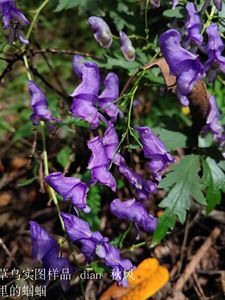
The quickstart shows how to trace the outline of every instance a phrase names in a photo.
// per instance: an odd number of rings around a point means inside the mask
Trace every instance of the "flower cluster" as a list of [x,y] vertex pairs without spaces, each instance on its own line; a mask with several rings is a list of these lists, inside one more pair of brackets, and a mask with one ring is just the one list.
[[99,69],[96,63],[90,62],[84,62],[83,57],[79,56],[75,56],[73,60],[73,65],[75,74],[81,79],[81,82],[71,95],[73,98],[73,102],[70,111],[74,117],[78,117],[83,119],[89,123],[94,130],[99,124],[99,120],[104,117],[102,115],[99,111],[98,113],[98,108],[109,117],[111,121],[115,122],[120,111],[117,106],[113,102],[118,98],[119,92],[119,80],[117,75],[112,72],[108,73],[105,79],[104,84],[104,89],[100,95],[98,95],[100,87],[100,78]]
[[[74,177],[66,177],[60,172],[54,172],[45,177],[46,183],[67,201],[71,200],[76,212],[78,208],[89,214],[90,209],[86,200],[89,186],[98,183],[110,187],[114,193],[117,189],[117,183],[110,169],[111,165],[114,164],[129,183],[136,198],[131,200],[123,201],[116,199],[111,203],[110,208],[112,213],[119,218],[132,222],[139,228],[151,234],[155,230],[158,219],[149,214],[143,203],[139,202],[149,198],[149,195],[156,190],[158,182],[160,181],[162,173],[169,164],[175,161],[167,151],[161,140],[147,127],[141,127],[137,128],[143,147],[145,157],[149,162],[149,168],[151,175],[151,179],[145,179],[142,175],[137,173],[128,166],[124,157],[118,152],[119,148],[119,139],[114,124],[119,114],[122,114],[114,101],[119,96],[119,84],[117,75],[114,73],[109,73],[105,78],[103,91],[98,96],[100,85],[100,74],[97,64],[90,62],[85,62],[83,56],[75,56],[73,60],[74,73],[80,78],[81,82],[72,94],[73,100],[72,106],[70,110],[74,116],[82,118],[90,123],[92,128],[96,128],[99,124],[99,119],[102,119],[107,127],[103,135],[93,137],[87,143],[87,147],[91,150],[91,155],[87,167],[91,172],[91,178],[88,183],[82,182],[81,179]],[[104,260],[105,264],[113,269],[114,273],[132,270],[133,266],[129,260],[120,258],[120,250],[109,244],[108,238],[104,237],[98,232],[91,232],[89,224],[77,216],[68,214],[62,213],[62,218],[64,222],[66,230],[71,240],[75,242],[79,242],[82,246],[81,251],[90,263],[95,255]],[[57,121],[48,109],[47,101],[43,92],[33,81],[29,81],[28,84],[31,96],[31,104],[33,111],[31,118],[34,124],[38,124],[39,120],[52,121]],[[48,237],[45,239],[55,245],[53,248],[54,258],[58,257],[58,248],[56,248],[56,243],[51,240],[49,236],[34,223],[31,222],[31,234],[33,241],[33,247],[39,248],[35,244],[35,233],[34,228],[38,228],[37,239],[44,234]],[[41,259],[45,266],[46,260],[43,255],[40,256],[34,255],[37,259]],[[120,279],[118,284],[126,285],[127,281],[125,277]],[[53,250],[47,251],[49,257]]]
[[[223,6],[222,0],[213,0],[215,7],[216,5],[217,10],[221,11],[222,10],[222,6]],[[173,9],[178,5],[179,1],[180,0],[173,0]],[[205,3],[208,5],[210,2],[211,1],[205,0]]]
[[17,8],[15,0],[0,0],[0,13],[2,14],[3,20],[3,29],[9,29],[9,43],[12,44],[14,40],[18,39],[22,44],[28,44],[28,41],[24,35],[21,29],[21,26],[26,26],[30,23],[29,22],[23,13]]
[[[134,198],[123,201],[116,197],[110,204],[110,210],[113,215],[121,219],[134,223],[136,227],[150,233],[154,232],[157,225],[157,218],[150,214],[145,206],[145,202],[156,189],[164,173],[170,164],[176,163],[174,159],[158,136],[148,127],[137,127],[136,130],[139,136],[149,171],[149,179],[143,176],[130,167],[125,158],[119,151],[120,143],[115,124],[119,116],[124,117],[117,104],[119,96],[119,79],[116,73],[111,72],[107,74],[102,85],[99,67],[95,62],[87,61],[80,54],[73,57],[73,69],[80,82],[71,94],[73,101],[69,111],[74,117],[82,119],[89,123],[91,129],[97,129],[102,120],[106,128],[100,135],[96,135],[97,131],[93,131],[93,136],[87,143],[87,147],[90,151],[90,156],[87,167],[90,171],[91,177],[87,183],[76,177],[66,177],[60,172],[54,172],[45,177],[47,184],[57,192],[66,201],[71,201],[77,215],[61,213],[61,217],[64,223],[66,231],[71,241],[81,245],[81,251],[89,264],[96,257],[102,259],[108,267],[112,268],[115,274],[129,271],[134,268],[130,260],[121,258],[120,250],[109,243],[109,239],[98,232],[92,232],[88,223],[79,217],[79,209],[86,213],[90,212],[87,202],[88,191],[91,185],[100,184],[108,187],[115,193],[117,189],[117,183],[111,169],[112,165],[128,182]],[[206,73],[213,70],[225,72],[225,58],[221,55],[224,47],[216,24],[211,24],[206,30],[208,41],[204,45],[204,38],[201,33],[202,26],[196,5],[189,2],[186,7],[187,13],[187,19],[185,24],[186,34],[184,41],[185,48],[181,46],[182,40],[181,34],[175,29],[171,29],[161,34],[159,42],[162,53],[168,63],[171,74],[176,77],[176,93],[181,102],[185,106],[189,105],[189,96],[197,82],[203,79]],[[36,223],[31,220],[30,225],[33,253],[33,259],[41,260],[45,268],[61,268],[68,266],[72,272],[74,271],[65,258],[59,257],[59,247],[56,241],[51,238],[47,232]],[[62,122],[53,116],[49,109],[45,94],[35,82],[28,80],[28,87],[31,97],[31,106],[33,110],[31,117],[34,125],[38,125],[40,120]],[[211,132],[216,140],[222,147],[225,143],[225,138],[223,129],[219,122],[219,114],[215,97],[211,96],[209,100],[210,107],[205,125],[201,133],[205,134]],[[109,27],[101,17],[90,17],[88,21],[94,33],[94,37],[102,47],[109,48],[112,44],[112,34]],[[126,60],[135,61],[135,50],[129,38],[124,32],[119,32],[121,49]],[[198,55],[193,53],[186,49],[190,42],[198,46],[209,57],[205,63],[201,62]],[[127,286],[127,278],[124,276],[117,281],[124,286]],[[161,1],[152,1],[152,6],[159,7]],[[1,13],[3,3],[13,2],[0,0]],[[220,9],[220,1],[215,1],[215,5]],[[177,5],[179,1],[173,1],[173,8]]]
[[[33,221],[30,221],[30,231],[32,246],[32,255],[33,259],[38,261],[42,261],[43,267],[49,270],[53,270],[57,269],[58,274],[61,274],[65,268],[69,269],[71,275],[76,269],[70,265],[69,261],[65,258],[59,257],[59,253],[60,249],[57,243],[39,224]],[[60,280],[60,284],[64,291],[70,287],[68,281],[64,280]],[[44,282],[46,285],[49,284],[49,280]]]
[[[186,7],[188,14],[188,18],[186,24],[186,28],[187,34],[183,42],[187,44],[189,40],[194,41],[196,45],[198,45],[200,50],[204,52],[208,57],[205,63],[200,62],[198,55],[192,53],[181,46],[181,35],[177,30],[171,29],[161,34],[159,41],[161,50],[169,66],[171,74],[172,75],[176,76],[176,93],[181,102],[184,106],[188,106],[189,104],[188,96],[191,92],[197,82],[202,79],[207,72],[208,74],[209,81],[213,81],[215,78],[218,71],[225,73],[225,57],[221,55],[224,49],[224,45],[219,32],[218,24],[212,24],[207,27],[206,31],[208,38],[206,45],[203,40],[203,36],[201,34],[201,22],[196,7],[193,3],[188,3]],[[219,126],[219,111],[217,107],[215,97],[211,96],[209,100],[210,107],[207,118],[206,126],[202,129],[202,133],[205,134],[209,132],[213,134],[215,141],[223,148],[225,138],[224,134],[224,130],[220,124]]]
[[[94,33],[94,36],[96,40],[100,45],[102,47],[106,48],[110,48],[111,45],[113,40],[112,38],[112,34],[108,25],[102,18],[93,16],[88,19],[88,21]],[[134,61],[135,59],[135,50],[129,37],[122,31],[119,32],[120,42],[120,48],[122,53],[127,61]]]
[[[128,271],[134,268],[130,260],[121,258],[119,249],[114,247],[108,243],[108,238],[102,236],[101,232],[92,232],[88,223],[85,221],[73,215],[65,213],[61,213],[65,226],[66,230],[71,241],[76,242],[81,244],[81,252],[85,255],[87,262],[91,262],[95,255],[104,260],[105,264],[110,267],[116,272],[117,271],[122,274],[126,273],[123,271]],[[127,286],[127,279],[124,275],[118,282],[120,285]],[[117,277],[113,279],[118,280]]]

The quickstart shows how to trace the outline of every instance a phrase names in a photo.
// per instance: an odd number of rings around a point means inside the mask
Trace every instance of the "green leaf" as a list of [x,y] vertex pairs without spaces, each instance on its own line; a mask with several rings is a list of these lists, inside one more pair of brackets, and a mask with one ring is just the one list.
[[187,136],[179,132],[171,131],[166,129],[160,128],[154,128],[152,129],[155,134],[158,135],[165,145],[169,151],[175,150],[178,148],[185,148],[186,146],[187,140]]
[[166,198],[161,202],[159,206],[161,207],[170,209],[173,214],[177,215],[181,223],[184,223],[186,218],[186,213],[190,206],[190,198],[192,195],[194,199],[201,204],[205,205],[206,203],[205,199],[201,190],[201,179],[198,174],[200,170],[200,157],[197,155],[187,155],[177,164],[173,166],[170,173],[160,182],[159,187],[167,189],[170,188],[170,190]]
[[163,215],[158,218],[158,222],[157,227],[153,235],[152,242],[152,246],[154,246],[160,242],[165,236],[170,228],[171,231],[174,227],[176,222],[176,216],[171,210],[167,209],[163,214]]
[[56,158],[58,163],[64,168],[67,164],[72,153],[72,151],[70,147],[68,146],[66,146],[62,148],[57,155],[57,157]]
[[80,7],[79,8],[80,13],[82,13],[86,11],[91,11],[92,13],[96,11],[96,9],[97,5],[96,0],[59,0],[58,3],[57,8],[56,6],[55,12],[58,12],[63,10],[72,8],[76,7]]
[[105,271],[106,271],[106,267],[103,263],[97,262],[92,262],[90,266],[91,266],[91,267],[97,275],[98,274],[104,275]]
[[17,187],[22,187],[27,186],[33,183],[37,178],[38,177],[33,177],[35,178],[31,178],[27,180],[21,182],[17,184]]
[[25,124],[20,127],[15,133],[13,137],[13,140],[16,141],[22,138],[24,138],[30,136],[32,133],[32,129],[33,127],[32,122],[29,122]]
[[207,204],[207,208],[206,211],[208,215],[216,206],[216,205],[220,203],[221,199],[221,190],[224,190],[225,175],[223,171],[220,169],[215,160],[209,157],[207,159],[203,161],[203,175],[204,181],[207,187],[206,200]]
[[163,16],[170,18],[184,18],[185,14],[185,12],[183,8],[178,7],[174,9],[170,9],[166,10],[163,12]]

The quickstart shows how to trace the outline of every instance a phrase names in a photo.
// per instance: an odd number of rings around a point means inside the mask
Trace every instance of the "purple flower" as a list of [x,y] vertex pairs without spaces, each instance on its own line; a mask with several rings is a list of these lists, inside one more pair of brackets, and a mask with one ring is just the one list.
[[173,0],[172,3],[172,8],[175,9],[175,8],[179,2],[179,0]]
[[73,68],[74,72],[81,81],[82,78],[82,66],[84,62],[84,57],[80,55],[74,55],[73,60]]
[[119,32],[120,38],[120,48],[124,56],[127,61],[134,61],[135,59],[135,50],[129,37],[122,31]]
[[117,154],[119,142],[118,136],[114,127],[112,123],[109,122],[108,127],[105,132],[103,137],[102,140],[104,147],[104,149],[109,160],[118,166],[119,166],[126,161],[124,159],[118,152]]
[[119,97],[119,80],[118,76],[115,73],[111,72],[107,74],[107,75],[104,82],[104,87],[105,87],[103,91],[99,97],[98,105],[100,109],[110,117],[112,122],[115,122],[119,113],[121,113],[116,104],[112,103],[115,100]]
[[[78,87],[74,91],[71,95],[73,97],[73,103],[71,107],[70,111],[74,116],[85,120],[90,123],[92,128],[96,128],[99,123],[98,112],[96,106],[98,99],[98,93],[100,84],[100,80],[99,69],[96,63],[91,62],[87,62],[80,65],[80,60],[77,59],[76,63],[78,62],[77,66],[73,64],[76,72],[82,79],[82,81]],[[75,63],[75,58],[74,61]]]
[[88,19],[88,23],[89,23],[94,33],[94,36],[97,41],[100,45],[100,46],[104,48],[108,48],[111,46],[112,42],[112,34],[109,27],[105,21],[102,18],[93,16]]
[[[88,262],[90,263],[94,257],[96,255],[104,260],[107,266],[118,269],[124,274],[124,271],[130,271],[133,267],[132,263],[126,259],[122,260],[120,256],[120,250],[108,244],[108,238],[102,236],[100,232],[92,232],[88,223],[71,214],[61,213],[65,226],[67,232],[69,237],[72,241],[81,243],[82,247],[81,246],[81,251],[85,256]],[[125,284],[127,283],[124,277],[123,277],[119,279],[113,278]]]
[[203,134],[210,132],[212,133],[214,137],[216,142],[217,142],[221,145],[223,145],[225,141],[225,137],[223,128],[219,123],[220,114],[219,111],[216,100],[214,96],[210,96],[209,101],[210,107],[206,122],[206,124],[203,128],[201,132]]
[[185,26],[187,33],[187,37],[186,35],[184,42],[186,46],[190,40],[194,42],[194,43],[198,45],[202,43],[203,42],[203,38],[201,34],[202,25],[201,24],[201,20],[198,13],[196,6],[194,3],[189,3],[186,5],[186,9],[188,14]]
[[49,186],[50,186],[66,200],[72,199],[71,200],[72,202],[75,207],[82,209],[88,213],[89,209],[86,204],[86,200],[87,194],[89,189],[88,189],[87,185],[78,178],[70,177],[64,177],[62,173],[60,172],[55,172],[45,177],[45,179]]
[[[60,275],[66,268],[71,274],[76,270],[72,267],[71,267],[67,259],[58,256],[59,254],[59,247],[56,241],[50,237],[47,231],[46,231],[37,223],[33,221],[29,221],[32,246],[32,256],[34,260],[42,261],[43,265],[45,269],[50,271],[56,269]],[[69,288],[68,281],[60,280],[60,284],[63,289],[66,290]],[[49,280],[45,280],[45,284],[49,284]]]
[[150,2],[150,6],[153,8],[159,8],[160,6],[160,0],[151,0]]
[[3,18],[3,27],[4,29],[8,29],[10,30],[9,37],[9,42],[10,44],[16,39],[14,38],[18,38],[20,42],[24,44],[28,44],[28,42],[20,28],[21,25],[26,26],[30,23],[29,22],[21,11],[18,9],[14,0],[1,0],[0,3],[0,13],[2,14]]
[[96,245],[101,243],[105,243],[108,242],[108,238],[102,236],[100,232],[92,232],[88,223],[85,221],[73,215],[64,213],[61,213],[62,218],[64,222],[66,230],[71,241],[81,243],[82,247],[81,246],[81,251],[84,255],[89,264],[93,259],[93,258],[96,253]]
[[219,11],[223,10],[222,9],[222,4],[223,6],[222,0],[214,0],[214,4]]
[[99,137],[95,137],[88,142],[88,147],[92,152],[92,154],[88,164],[88,169],[92,170],[91,171],[92,178],[94,182],[99,182],[109,187],[114,191],[116,191],[116,182],[112,174],[107,169],[109,165],[110,161],[105,150],[103,142],[101,138]]
[[137,198],[140,200],[145,200],[149,197],[149,193],[150,194],[156,190],[157,186],[155,183],[150,180],[147,180],[142,177],[142,176],[133,171],[124,164],[122,164],[119,168],[120,173],[125,177],[130,184],[132,188],[133,188]]
[[134,268],[130,260],[126,259],[121,259],[120,252],[120,250],[111,245],[107,243],[103,243],[105,244],[101,244],[97,245],[96,249],[96,253],[100,258],[104,259],[106,265],[112,268],[112,278],[118,282],[118,284],[124,286],[122,287],[127,287],[128,285],[128,281],[125,272],[132,270]]
[[52,114],[49,110],[48,107],[48,103],[46,99],[46,97],[44,93],[41,89],[34,81],[28,80],[28,87],[30,94],[31,98],[30,99],[31,106],[33,110],[33,113],[30,118],[32,121],[34,125],[38,125],[38,124],[40,120],[51,121],[55,121],[59,122],[61,121],[52,116]]
[[148,213],[146,209],[142,203],[138,202],[134,199],[123,201],[123,202],[119,200],[121,199],[116,199],[111,202],[110,207],[111,212],[116,216],[121,219],[123,219],[134,222],[134,223],[142,228],[147,232],[152,233],[155,229],[157,225],[157,218],[154,217]]
[[218,26],[217,24],[211,24],[206,30],[206,31],[208,35],[208,42],[205,48],[205,50],[208,56],[208,60],[206,62],[206,68],[207,72],[213,65],[213,67],[218,68],[224,73],[225,73],[225,57],[221,56],[224,49],[224,45],[219,33]]
[[203,65],[199,62],[198,55],[193,54],[180,46],[180,41],[181,37],[179,32],[174,29],[170,29],[161,35],[159,41],[161,50],[170,68],[171,74],[177,77],[177,85],[176,92],[182,104],[186,106],[189,104],[188,95],[192,90],[196,82],[200,80],[204,77],[205,73]]
[[144,152],[144,156],[148,159],[150,160],[149,167],[150,165],[150,170],[153,178],[158,181],[162,180],[161,179],[161,172],[167,167],[169,163],[173,163],[176,161],[175,160],[167,150],[165,146],[162,142],[152,131],[149,127],[138,127],[137,130],[140,136],[141,142],[143,146]]

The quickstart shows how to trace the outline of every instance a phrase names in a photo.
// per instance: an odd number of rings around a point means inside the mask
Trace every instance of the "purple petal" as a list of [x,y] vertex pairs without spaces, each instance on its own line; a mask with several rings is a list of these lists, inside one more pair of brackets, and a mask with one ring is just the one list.
[[58,172],[54,172],[44,178],[50,186],[66,200],[67,200],[71,199],[74,206],[78,208],[82,209],[86,208],[86,200],[88,189],[87,185],[78,178],[70,177],[64,177],[62,173]]
[[172,7],[174,10],[177,5],[178,5],[179,1],[180,0],[173,0],[172,3]]
[[42,260],[45,255],[49,252],[50,252],[55,255],[58,255],[59,250],[59,246],[55,240],[51,238],[47,231],[46,231],[37,223],[33,221],[29,221],[30,227],[30,232],[32,244],[32,256],[34,260]]
[[74,97],[72,105],[70,111],[75,117],[81,118],[85,120],[90,123],[93,128],[97,127],[99,122],[98,113],[96,106],[98,98],[98,94],[100,83],[99,67],[93,62],[82,63],[82,67],[79,67],[78,73],[81,72],[82,74],[82,81],[78,87],[74,91],[74,92],[70,95]]
[[105,151],[105,150],[102,139],[99,137],[95,137],[90,140],[87,145],[89,146],[87,147],[91,150],[92,154],[88,164],[88,169],[92,169],[98,167],[104,166],[105,167],[108,165],[109,161],[109,160]]
[[92,235],[89,224],[83,220],[73,215],[65,213],[61,213],[62,218],[65,226],[65,228],[71,241],[79,241],[85,239],[89,239]]
[[38,124],[40,120],[55,121],[59,122],[61,121],[52,116],[52,114],[49,110],[48,108],[48,104],[44,93],[41,89],[34,81],[28,80],[28,87],[30,94],[31,98],[30,99],[30,103],[33,110],[33,113],[30,118],[33,122],[34,126]]
[[203,41],[203,37],[201,34],[202,25],[201,24],[201,20],[198,13],[196,6],[194,3],[189,3],[186,5],[186,9],[188,13],[187,19],[185,24],[186,32],[187,30],[187,35],[185,39],[185,45],[187,45],[189,40],[193,41],[194,43],[198,45],[202,43]]
[[149,127],[138,127],[137,130],[140,136],[141,142],[143,146],[144,154],[145,157],[151,160],[149,164],[151,173],[153,178],[154,179],[159,182],[161,179],[161,173],[170,163],[174,163],[175,159],[172,157],[170,153],[168,153],[166,148],[162,141],[155,135]]
[[89,23],[94,33],[94,36],[97,41],[100,45],[100,46],[104,48],[108,48],[111,46],[112,42],[112,34],[109,27],[105,21],[101,18],[92,16],[88,19],[88,23]]
[[101,109],[110,117],[113,122],[116,121],[118,114],[121,113],[116,104],[112,103],[114,101],[119,97],[119,80],[118,76],[114,73],[111,72],[107,74],[107,75],[104,82],[104,87],[105,87],[102,93],[99,97],[98,103],[99,105],[100,110]]
[[125,276],[125,271],[128,271],[133,269],[134,268],[130,260],[126,259],[121,259],[120,253],[120,249],[116,248],[109,244],[106,243],[102,245],[98,245],[96,248],[96,253],[100,258],[104,259],[106,265],[110,267],[115,271],[117,270],[119,272],[113,272],[112,274],[118,273],[121,275],[118,277],[114,277],[113,279],[118,281],[119,284],[123,284],[125,287],[127,284]]
[[129,38],[124,32],[120,31],[119,36],[120,34],[120,48],[124,56],[127,61],[134,61],[135,59],[135,50],[130,39]]
[[96,181],[98,182],[109,187],[115,192],[117,187],[115,179],[111,173],[106,169],[108,168],[101,166],[103,167],[97,167],[92,169],[91,172],[92,177],[95,183]]
[[149,180],[144,179],[142,176],[133,171],[125,165],[120,165],[119,168],[120,173],[127,179],[131,186],[134,190],[138,199],[140,200],[144,200],[148,198],[150,194],[156,190],[157,186],[155,183]]
[[73,58],[73,67],[74,73],[79,77],[77,78],[82,79],[82,66],[84,62],[82,61],[84,61],[84,57],[80,55],[75,55]]
[[134,222],[139,226],[145,230],[147,232],[152,233],[155,229],[157,225],[157,218],[154,217],[148,213],[146,209],[142,203],[138,202],[134,199],[129,200],[121,202],[120,199],[116,199],[111,202],[110,207],[111,212],[116,216],[121,219],[123,219]]
[[224,74],[225,72],[225,57],[221,55],[224,49],[224,44],[220,36],[219,29],[217,24],[211,24],[206,30],[206,31],[208,35],[208,42],[205,48],[205,50],[208,56],[208,60],[206,62],[206,69],[209,70],[212,66],[216,68],[217,69],[219,68]]
[[174,29],[170,29],[161,35],[159,41],[161,50],[170,68],[171,74],[177,77],[177,94],[180,100],[183,105],[187,106],[189,103],[187,96],[192,90],[196,82],[202,79],[205,75],[204,67],[200,62],[197,55],[193,54],[185,49],[181,47],[180,42],[181,37],[179,32]]
[[223,6],[222,0],[214,0],[214,4],[219,11],[223,10],[222,9],[222,5]]
[[119,154],[117,153],[119,142],[118,136],[114,127],[112,123],[109,123],[109,125],[105,132],[103,137],[102,139],[105,151],[107,156],[109,160],[116,164],[118,166],[119,166],[125,162],[123,157]]

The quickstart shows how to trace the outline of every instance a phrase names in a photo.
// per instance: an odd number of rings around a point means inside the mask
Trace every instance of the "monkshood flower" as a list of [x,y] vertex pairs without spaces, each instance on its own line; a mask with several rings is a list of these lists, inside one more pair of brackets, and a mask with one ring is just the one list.
[[181,47],[180,43],[181,37],[179,32],[174,29],[170,29],[161,35],[159,41],[161,50],[170,68],[170,71],[172,75],[176,76],[177,80],[177,84],[176,91],[178,97],[183,105],[185,106],[189,105],[189,101],[187,96],[192,90],[196,82],[202,79],[205,75],[204,67],[200,62],[197,55],[193,54],[185,49]]
[[89,189],[86,183],[82,182],[81,179],[72,177],[66,177],[60,172],[54,172],[45,177],[45,179],[49,186],[50,186],[66,200],[70,200],[71,199],[72,204],[77,208],[84,210],[84,212],[89,212],[90,210],[86,203],[86,199],[87,195]]
[[88,23],[89,23],[94,33],[94,36],[97,41],[100,45],[100,46],[104,48],[108,48],[111,46],[112,42],[112,34],[109,27],[105,21],[102,18],[93,16],[88,19]]
[[61,121],[55,118],[49,110],[48,107],[48,103],[45,95],[41,88],[37,85],[34,81],[28,80],[28,88],[30,93],[31,99],[30,97],[30,102],[33,112],[33,113],[30,117],[34,125],[38,125],[38,124],[40,120],[61,122]]
[[90,62],[86,62],[81,65],[79,60],[78,66],[75,70],[80,76],[81,74],[82,81],[74,91],[71,95],[73,97],[73,102],[70,111],[74,116],[85,120],[90,124],[93,129],[97,127],[99,123],[98,111],[96,106],[98,99],[98,94],[100,83],[100,78],[99,69],[96,63]]
[[209,98],[209,102],[210,106],[209,112],[207,117],[206,124],[202,129],[201,133],[204,134],[208,133],[209,131],[214,137],[215,141],[219,143],[221,145],[223,145],[225,141],[225,137],[223,128],[219,123],[220,114],[219,111],[216,100],[214,96],[210,96]]
[[155,180],[160,181],[161,179],[161,174],[163,170],[167,167],[169,163],[173,163],[176,161],[175,160],[167,150],[165,146],[161,140],[155,135],[149,127],[138,127],[137,130],[140,136],[141,142],[143,146],[144,154],[145,158],[149,159],[150,161],[149,165],[152,176]]
[[[33,259],[38,261],[42,261],[43,266],[45,269],[50,271],[56,269],[59,275],[66,269],[68,270],[71,275],[75,270],[69,263],[69,261],[65,258],[59,257],[59,253],[60,249],[56,241],[37,223],[33,221],[29,221],[32,246],[32,255]],[[69,287],[68,281],[64,280],[60,280],[60,284],[63,290],[67,290]],[[49,280],[44,280],[46,285],[49,283]]]
[[153,8],[159,8],[160,6],[160,0],[151,0],[150,2],[150,6]]
[[129,37],[122,31],[119,32],[120,38],[120,46],[121,52],[122,52],[124,56],[127,61],[134,61],[135,59],[135,50]]
[[115,73],[111,72],[107,74],[107,75],[104,82],[104,89],[100,96],[99,95],[98,104],[99,108],[110,117],[112,122],[115,122],[119,113],[122,114],[117,105],[112,102],[117,99],[119,96],[119,80],[118,76]]
[[80,55],[74,55],[73,60],[73,69],[75,73],[80,80],[82,79],[82,66],[84,62],[84,57]]
[[29,22],[22,12],[18,9],[14,0],[0,0],[0,13],[2,14],[3,18],[3,27],[4,29],[8,29],[10,30],[9,37],[9,41],[10,45],[15,39],[16,38],[18,38],[21,43],[24,44],[28,44],[28,42],[20,28],[21,25],[26,26],[30,23]]
[[112,267],[114,270],[119,271],[123,274],[121,278],[113,278],[126,286],[127,283],[126,278],[123,276],[125,271],[128,271],[134,268],[132,264],[128,259],[121,259],[119,249],[116,248],[108,244],[108,238],[102,236],[100,232],[92,232],[88,223],[85,221],[73,215],[65,213],[61,213],[62,218],[64,222],[67,233],[72,242],[79,242],[82,246],[81,251],[85,256],[89,264],[93,259],[95,255],[104,260],[107,266]]
[[106,130],[102,139],[103,145],[104,145],[104,149],[109,160],[115,164],[115,165],[120,166],[120,165],[125,163],[125,161],[123,157],[118,153],[117,154],[119,142],[118,136],[114,127],[112,123],[110,122],[108,123],[108,127]]
[[102,236],[100,232],[92,232],[88,223],[85,221],[73,215],[65,213],[61,213],[62,218],[68,235],[71,241],[75,242],[79,242],[82,246],[81,251],[84,255],[88,263],[89,263],[93,260],[94,256],[96,253],[96,247],[98,244],[102,244],[108,242],[108,238]]
[[96,250],[96,254],[102,259],[103,259],[106,265],[112,268],[112,273],[111,273],[113,280],[117,281],[118,285],[122,285],[123,287],[127,287],[128,285],[127,275],[125,274],[134,269],[134,267],[129,259],[121,259],[120,253],[119,249],[113,246],[108,243],[103,243],[105,244],[101,244],[97,245]]
[[155,183],[150,180],[147,180],[143,178],[144,177],[140,175],[133,171],[128,167],[127,167],[125,163],[121,165],[120,164],[119,169],[120,173],[125,177],[130,184],[134,191],[138,200],[146,200],[149,196],[152,193],[156,190],[157,186]]
[[203,37],[201,34],[202,25],[201,24],[201,20],[198,13],[196,6],[194,3],[189,3],[186,5],[186,9],[188,14],[187,19],[185,23],[185,27],[187,32],[187,37],[186,35],[184,42],[186,46],[190,40],[196,44],[198,45],[202,43],[203,41]]
[[109,187],[114,191],[116,191],[116,183],[115,179],[111,173],[107,169],[110,163],[110,161],[105,150],[103,142],[101,137],[95,137],[88,142],[88,147],[92,152],[92,154],[88,163],[88,167],[87,168],[91,170],[92,179],[94,183],[98,182]]
[[179,0],[173,0],[172,3],[172,8],[175,9],[175,8],[179,2]]
[[214,4],[219,11],[223,10],[222,9],[222,4],[223,6],[222,0],[214,0]]
[[[205,48],[205,50],[208,56],[208,60],[206,61],[205,66],[207,71],[212,67],[214,67],[219,68],[224,74],[225,72],[225,58],[221,55],[224,49],[224,45],[219,33],[218,25],[216,24],[211,24],[206,30],[206,31],[208,35],[208,42]],[[215,76],[216,74],[216,69],[215,71]]]
[[115,199],[111,202],[110,207],[110,209],[112,213],[113,214],[119,218],[122,219],[134,222],[136,225],[141,227],[145,231],[150,233],[154,232],[155,229],[157,225],[157,218],[154,217],[148,213],[146,209],[142,203],[138,202],[134,199],[123,201],[119,199]]

